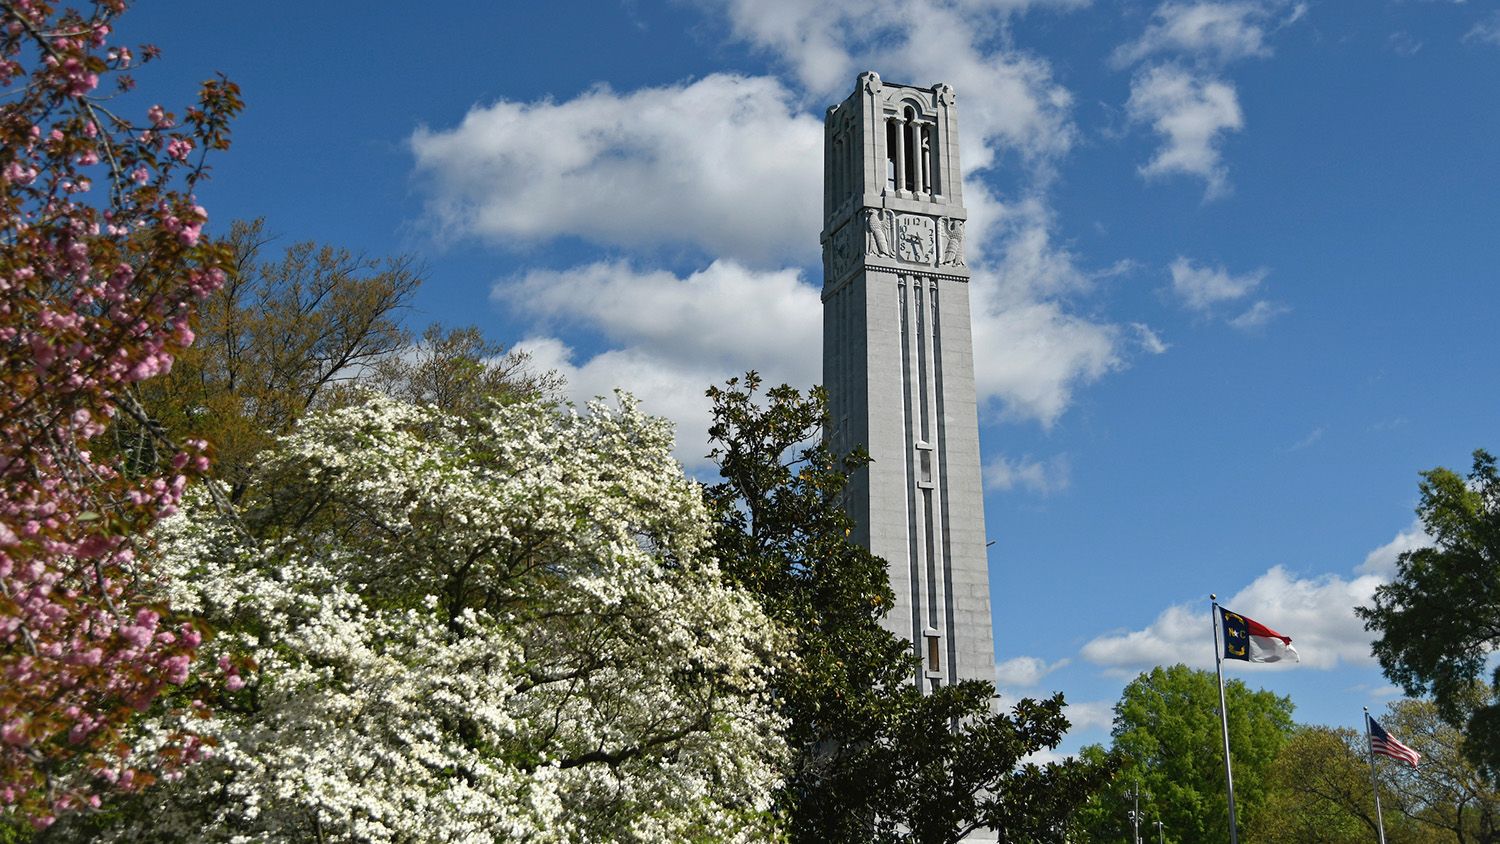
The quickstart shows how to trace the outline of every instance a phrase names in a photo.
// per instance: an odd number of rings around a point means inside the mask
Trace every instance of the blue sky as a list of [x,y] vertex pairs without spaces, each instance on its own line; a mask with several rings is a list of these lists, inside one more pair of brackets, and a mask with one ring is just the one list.
[[822,114],[868,68],[895,82],[955,85],[963,140],[981,424],[999,683],[1008,696],[1066,691],[1077,726],[1064,749],[1107,738],[1109,707],[1136,671],[1179,661],[1212,667],[1207,594],[1293,637],[1305,660],[1299,667],[1233,666],[1228,673],[1295,698],[1299,721],[1351,725],[1395,695],[1368,656],[1368,638],[1349,610],[1392,572],[1396,552],[1423,541],[1413,517],[1419,469],[1466,466],[1472,448],[1493,447],[1500,379],[1493,352],[1500,242],[1500,5],[1480,0],[1137,2],[1102,0],[559,0],[547,3],[193,3],[158,0],[122,20],[125,40],[158,42],[166,58],[141,73],[141,89],[171,106],[186,102],[195,81],[218,69],[240,83],[249,106],[202,197],[217,225],[262,215],[286,243],[311,238],[374,254],[413,253],[427,270],[411,321],[474,325],[565,373],[580,399],[621,386],[678,423],[681,459],[703,473],[706,385],[750,368],[804,386],[818,381]]

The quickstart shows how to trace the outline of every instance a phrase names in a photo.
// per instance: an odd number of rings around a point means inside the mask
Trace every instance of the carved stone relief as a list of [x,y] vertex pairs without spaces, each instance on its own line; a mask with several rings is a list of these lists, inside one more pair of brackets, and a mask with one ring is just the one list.
[[902,215],[897,221],[899,258],[904,261],[929,265],[933,263],[935,247],[935,233],[933,220],[926,217],[910,215]]
[[896,253],[892,246],[892,224],[893,212],[887,210],[867,209],[863,211],[867,235],[864,253],[881,257],[892,258],[896,257]]
[[966,266],[964,259],[964,221],[960,219],[942,218],[942,227],[945,237],[942,259],[938,262],[940,266],[947,266],[962,267]]

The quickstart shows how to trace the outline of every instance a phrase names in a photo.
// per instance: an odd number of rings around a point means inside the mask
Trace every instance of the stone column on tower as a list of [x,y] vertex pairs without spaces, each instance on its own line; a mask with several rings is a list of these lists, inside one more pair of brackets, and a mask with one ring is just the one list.
[[824,384],[829,397],[831,443],[840,453],[863,444],[874,461],[852,478],[847,497],[857,541],[887,561],[896,603],[885,624],[910,642],[923,665],[913,680],[925,691],[964,679],[995,679],[969,305],[969,273],[964,260],[964,224],[954,90],[943,83],[926,88],[887,83],[868,71],[848,99],[828,110],[825,125],[825,225],[823,231]]

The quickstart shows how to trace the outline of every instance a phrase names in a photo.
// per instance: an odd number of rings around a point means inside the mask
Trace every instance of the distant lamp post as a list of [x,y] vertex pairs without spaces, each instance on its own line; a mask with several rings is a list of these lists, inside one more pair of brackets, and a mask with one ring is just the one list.
[[1141,816],[1139,810],[1139,799],[1140,795],[1139,784],[1135,783],[1132,787],[1132,802],[1133,808],[1128,812],[1129,818],[1132,824],[1132,844],[1142,844],[1140,836],[1140,824]]
[[1158,832],[1158,840],[1159,844],[1164,844],[1163,822],[1159,819],[1154,822],[1154,824]]

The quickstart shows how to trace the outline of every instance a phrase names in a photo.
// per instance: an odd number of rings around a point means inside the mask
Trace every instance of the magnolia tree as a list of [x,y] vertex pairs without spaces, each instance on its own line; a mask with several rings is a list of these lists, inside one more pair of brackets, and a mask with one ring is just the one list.
[[726,586],[707,548],[710,526],[699,491],[672,459],[669,426],[642,415],[628,399],[617,410],[595,403],[581,416],[528,401],[497,407],[481,422],[373,396],[366,405],[314,415],[270,454],[251,483],[241,527],[210,508],[191,506],[160,528],[157,567],[173,605],[201,615],[220,631],[200,652],[202,672],[220,679],[180,695],[204,695],[145,723],[136,748],[145,753],[191,727],[215,745],[212,756],[100,818],[73,817],[53,831],[80,839],[176,841],[766,841],[776,836],[768,806],[785,750],[766,690],[780,637],[749,595]]
[[120,412],[130,413],[129,387],[169,368],[174,354],[193,339],[188,325],[193,302],[222,282],[221,253],[199,239],[207,214],[193,201],[192,187],[204,174],[203,153],[227,146],[227,121],[240,107],[236,88],[222,79],[204,84],[198,104],[181,116],[143,102],[139,115],[112,112],[108,98],[133,86],[129,69],[156,54],[150,46],[136,51],[110,43],[111,28],[125,3],[100,0],[79,11],[36,0],[0,0],[0,686],[0,808],[46,825],[56,813],[95,800],[99,789],[137,787],[195,755],[195,742],[189,734],[163,739],[156,754],[133,753],[125,763],[119,730],[131,715],[186,676],[200,634],[137,591],[136,537],[176,504],[188,476],[206,465],[199,446],[151,448],[163,458],[127,471],[92,452],[91,443]]

